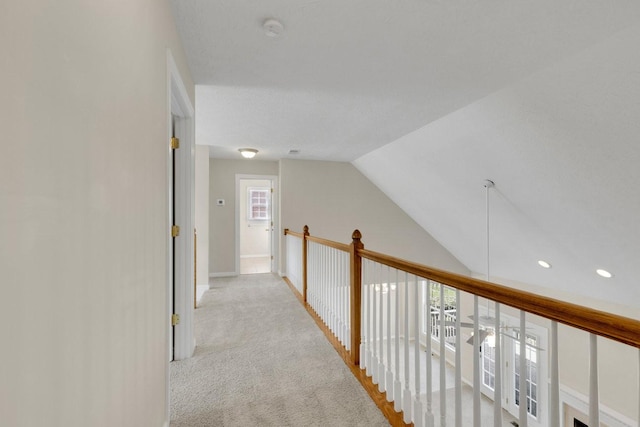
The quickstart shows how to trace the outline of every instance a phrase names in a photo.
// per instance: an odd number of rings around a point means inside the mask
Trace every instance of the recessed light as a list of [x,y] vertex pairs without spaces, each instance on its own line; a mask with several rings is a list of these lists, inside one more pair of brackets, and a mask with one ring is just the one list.
[[551,264],[543,260],[539,260],[538,263],[541,267],[548,269],[551,268]]
[[602,269],[598,269],[597,268],[596,273],[602,277],[606,278],[610,278],[613,277],[613,274],[606,270]]

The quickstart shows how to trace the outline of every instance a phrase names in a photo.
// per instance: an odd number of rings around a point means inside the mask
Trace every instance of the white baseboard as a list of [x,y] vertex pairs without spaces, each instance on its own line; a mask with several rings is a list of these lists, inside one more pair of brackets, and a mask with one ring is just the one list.
[[270,254],[259,254],[255,255],[241,255],[240,257],[241,259],[252,258],[267,258],[271,256]]
[[234,272],[218,272],[216,273],[210,273],[209,276],[210,278],[229,277],[233,277],[238,276],[238,273]]

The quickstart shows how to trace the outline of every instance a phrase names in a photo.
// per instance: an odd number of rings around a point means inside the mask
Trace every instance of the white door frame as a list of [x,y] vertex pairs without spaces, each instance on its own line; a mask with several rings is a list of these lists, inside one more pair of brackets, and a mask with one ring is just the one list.
[[[172,327],[171,325],[172,303],[174,308],[174,313],[179,315],[181,321],[175,327],[175,333],[173,345],[173,359],[178,360],[191,357],[195,348],[193,329],[193,294],[194,290],[193,233],[195,221],[195,176],[194,109],[177,67],[169,49],[167,49],[167,138],[165,142],[167,149],[167,181],[166,185],[168,193],[167,214],[167,303],[166,307],[167,343],[167,352],[172,352],[170,347]],[[175,134],[180,140],[180,148],[175,150],[176,168],[175,184],[176,194],[172,196],[171,182],[172,171],[170,142],[172,114],[178,117],[175,124]],[[180,234],[175,240],[175,260],[172,260],[172,250],[173,242],[170,231],[172,224],[180,225]],[[171,196],[175,197],[175,218],[172,217],[170,202]],[[173,302],[172,275],[175,261],[175,299]],[[167,362],[167,374],[169,368]]]
[[240,197],[244,197],[240,193],[240,180],[246,179],[257,180],[267,180],[271,181],[271,187],[273,191],[271,195],[271,213],[273,224],[271,228],[270,242],[271,248],[270,248],[272,257],[271,264],[271,272],[277,272],[278,251],[279,247],[276,230],[279,230],[278,193],[278,176],[274,175],[264,175],[236,174],[235,191],[236,198],[234,223],[235,221],[235,275],[239,275],[240,271],[240,226],[239,222],[240,208]]

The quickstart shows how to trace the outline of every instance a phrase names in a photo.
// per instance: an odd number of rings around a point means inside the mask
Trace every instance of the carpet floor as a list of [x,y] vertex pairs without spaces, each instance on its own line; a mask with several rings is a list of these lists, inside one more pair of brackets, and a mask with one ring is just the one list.
[[282,279],[272,274],[259,274],[227,279],[213,279],[209,291],[205,292],[195,313],[196,352],[192,358],[171,363],[171,426],[389,426],[387,421]]

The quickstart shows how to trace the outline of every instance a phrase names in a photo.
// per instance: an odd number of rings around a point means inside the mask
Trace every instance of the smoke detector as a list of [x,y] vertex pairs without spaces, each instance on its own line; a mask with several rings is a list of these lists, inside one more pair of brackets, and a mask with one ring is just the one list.
[[271,18],[264,21],[263,26],[266,35],[275,38],[280,37],[284,30],[284,27],[282,23],[275,19]]

